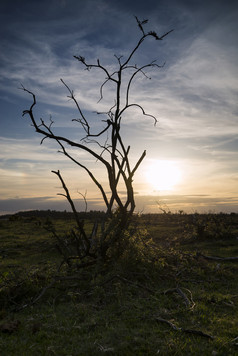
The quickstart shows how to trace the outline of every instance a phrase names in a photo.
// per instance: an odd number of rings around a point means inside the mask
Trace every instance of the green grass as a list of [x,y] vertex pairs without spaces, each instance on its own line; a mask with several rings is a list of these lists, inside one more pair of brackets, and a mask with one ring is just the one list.
[[[56,242],[43,227],[44,221],[21,219],[17,221],[0,221],[0,306],[0,356],[63,355],[67,356],[96,355],[225,355],[237,355],[238,351],[238,311],[237,262],[208,261],[201,257],[196,257],[196,252],[216,256],[237,256],[237,226],[228,215],[230,233],[217,237],[209,233],[199,237],[189,221],[189,217],[173,215],[165,218],[164,215],[150,218],[149,231],[158,247],[158,261],[154,264],[143,262],[137,265],[135,261],[129,259],[111,266],[106,272],[102,265],[100,271],[92,267],[77,274],[78,280],[69,279],[56,282],[35,304],[29,305],[45,286],[49,285],[56,274],[60,259],[54,247]],[[73,221],[54,220],[56,227],[62,231],[72,226]],[[190,333],[185,330],[196,330],[212,336],[212,339],[195,333]],[[4,333],[5,325],[12,326],[12,333]],[[67,276],[67,270],[62,270],[62,275]],[[171,325],[160,320],[170,321]],[[177,326],[175,331],[170,325]],[[20,322],[14,326],[16,320]],[[183,297],[179,292],[185,293]]]

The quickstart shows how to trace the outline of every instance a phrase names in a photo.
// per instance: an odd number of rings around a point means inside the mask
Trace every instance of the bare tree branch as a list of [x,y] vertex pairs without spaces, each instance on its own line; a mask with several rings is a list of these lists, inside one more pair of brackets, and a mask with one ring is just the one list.
[[52,171],[52,173],[56,174],[60,180],[62,184],[63,189],[64,189],[66,194],[60,194],[60,193],[57,195],[61,195],[65,196],[70,204],[72,210],[74,214],[75,220],[77,223],[78,228],[83,238],[87,245],[88,251],[90,247],[90,243],[88,239],[84,229],[81,222],[80,221],[74,204],[72,199],[71,198],[69,191],[61,175],[59,170],[57,171]]
[[[158,65],[155,60],[143,65],[138,65],[131,63],[135,54],[147,38],[151,37],[157,40],[162,40],[174,30],[170,30],[159,37],[155,31],[145,32],[144,27],[149,21],[145,19],[141,21],[135,16],[140,32],[140,37],[128,55],[124,57],[115,55],[116,61],[117,69],[113,71],[109,70],[106,66],[102,65],[98,58],[94,64],[89,63],[82,55],[73,57],[80,62],[86,70],[98,69],[106,75],[100,87],[100,96],[99,101],[103,100],[104,88],[109,83],[113,84],[114,94],[115,92],[114,103],[106,113],[95,112],[99,114],[107,115],[107,119],[101,120],[103,126],[98,129],[96,133],[91,131],[90,122],[81,107],[75,96],[74,92],[64,80],[60,79],[67,90],[69,99],[73,101],[80,116],[76,119],[71,120],[78,122],[83,130],[83,134],[77,140],[56,134],[53,128],[53,121],[50,117],[50,123],[46,124],[42,118],[36,119],[34,115],[34,110],[36,103],[36,98],[34,93],[21,85],[21,89],[32,96],[32,103],[29,109],[23,111],[23,116],[28,115],[32,125],[37,133],[42,135],[41,145],[47,138],[56,142],[60,148],[59,152],[63,154],[75,164],[85,170],[94,184],[96,185],[100,192],[106,208],[107,218],[113,218],[114,210],[116,207],[119,218],[116,230],[112,233],[112,224],[113,219],[108,223],[103,222],[101,232],[101,241],[105,242],[107,237],[113,233],[116,241],[119,238],[128,226],[131,217],[135,208],[135,203],[133,185],[133,179],[136,172],[146,155],[145,149],[132,169],[131,167],[130,156],[130,145],[125,144],[124,139],[121,134],[121,128],[126,111],[133,107],[140,109],[142,115],[152,117],[156,126],[157,118],[153,115],[146,113],[142,105],[130,102],[130,94],[133,82],[137,75],[141,74],[149,78],[145,70],[148,68],[161,68],[165,65]],[[85,255],[92,256],[92,243],[94,237],[98,231],[98,223],[95,223],[93,230],[89,236],[85,231],[83,225],[80,221],[75,207],[70,195],[69,191],[59,171],[51,171],[56,174],[61,181],[64,192],[59,194],[67,199],[74,214],[78,229],[85,245]],[[109,189],[105,189],[96,176],[86,163],[77,157],[67,149],[67,145],[78,150],[86,153],[89,157],[94,159],[101,164],[107,174],[107,181],[109,185]],[[77,235],[72,230],[71,235],[72,239],[76,241],[76,254],[80,255],[79,240]],[[77,256],[71,255],[66,251],[64,258],[65,262],[69,263],[69,259],[73,259]],[[105,258],[106,250],[109,245],[104,244],[101,248],[101,253]],[[126,192],[126,196],[121,197],[119,193],[122,185]],[[86,196],[82,195],[85,201],[86,203]]]

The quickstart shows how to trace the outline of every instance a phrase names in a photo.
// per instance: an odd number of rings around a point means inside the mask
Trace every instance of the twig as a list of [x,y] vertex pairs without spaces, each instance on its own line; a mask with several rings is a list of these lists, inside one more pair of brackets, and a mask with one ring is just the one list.
[[123,282],[129,284],[133,286],[141,289],[145,289],[147,291],[151,293],[153,293],[155,292],[151,289],[145,286],[138,283],[133,282],[125,278],[120,276],[121,275],[115,275],[113,276],[106,281],[101,284],[102,285],[106,284],[110,282],[115,279],[118,279]]
[[161,323],[166,323],[168,325],[173,329],[176,331],[180,331],[183,329],[176,326],[176,325],[169,321],[165,319],[158,317],[156,317],[156,321],[163,322]]
[[180,295],[184,300],[187,307],[193,308],[195,305],[195,303],[192,298],[192,294],[190,290],[186,289],[190,294],[190,301],[186,294],[181,290],[183,289],[176,287],[178,288],[175,288],[169,289],[163,292],[164,294],[173,293],[175,292],[176,293]]
[[37,295],[39,296],[35,298],[30,304],[31,305],[35,304],[45,293],[48,289],[52,288],[56,282],[56,280],[54,280],[51,284],[43,288],[43,289],[39,295]]
[[52,288],[57,281],[55,280],[47,286],[43,288],[41,292],[37,297],[27,304],[25,304],[15,309],[17,311],[23,310],[24,309],[30,306],[31,306],[37,302],[38,302],[39,299],[45,294],[48,289]]
[[176,288],[176,292],[183,298],[187,307],[190,307],[191,306],[191,302],[190,301],[186,295],[180,288]]

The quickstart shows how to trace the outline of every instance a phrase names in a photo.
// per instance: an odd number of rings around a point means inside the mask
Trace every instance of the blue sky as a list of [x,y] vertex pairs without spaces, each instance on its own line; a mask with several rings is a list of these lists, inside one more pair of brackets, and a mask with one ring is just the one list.
[[[0,214],[31,209],[68,209],[67,202],[56,196],[61,190],[57,177],[50,172],[59,169],[67,182],[79,210],[84,209],[84,203],[78,192],[87,193],[89,209],[102,209],[100,195],[84,173],[57,152],[58,146],[47,140],[40,146],[41,137],[34,132],[27,117],[22,118],[21,113],[31,105],[31,96],[18,89],[21,83],[36,94],[37,102],[35,116],[46,121],[53,117],[55,130],[76,139],[81,138],[79,128],[71,120],[78,116],[73,104],[68,100],[65,88],[60,81],[61,77],[73,89],[80,104],[90,121],[98,127],[100,121],[94,111],[106,111],[114,104],[114,93],[111,87],[105,88],[104,99],[98,103],[100,85],[105,77],[98,72],[85,70],[72,56],[83,55],[90,63],[100,58],[102,64],[113,70],[116,66],[115,54],[126,56],[137,42],[141,34],[137,26],[134,16],[149,20],[146,29],[155,31],[160,35],[174,28],[174,31],[162,41],[147,41],[134,59],[136,64],[144,64],[156,59],[158,64],[166,62],[164,68],[147,72],[151,81],[140,75],[134,83],[131,97],[159,120],[155,128],[150,118],[142,117],[138,111],[131,111],[124,119],[123,131],[126,142],[132,144],[131,160],[136,161],[143,150],[147,149],[147,155],[134,180],[138,211],[160,212],[161,207],[174,211],[182,209],[189,212],[217,211],[238,212],[238,24],[238,5],[236,1],[149,0],[145,1],[115,0],[70,0],[12,1],[2,0],[0,4],[0,30],[1,34],[0,53]],[[167,190],[156,184],[162,175],[173,176],[175,171],[164,172],[167,166],[176,167],[179,172],[179,179]],[[105,175],[101,167],[80,151],[77,156],[92,168],[102,184],[107,184]],[[161,164],[162,173],[151,168]],[[148,179],[145,172],[151,172],[155,179]]]

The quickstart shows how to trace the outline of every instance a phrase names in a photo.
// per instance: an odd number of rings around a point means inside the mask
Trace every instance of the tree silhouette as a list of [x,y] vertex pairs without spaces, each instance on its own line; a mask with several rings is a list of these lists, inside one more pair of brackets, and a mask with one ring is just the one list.
[[[100,88],[100,100],[103,100],[104,87],[110,83],[114,85],[115,95],[115,102],[106,113],[96,113],[106,116],[107,120],[102,120],[105,128],[95,133],[69,85],[61,78],[62,83],[68,92],[68,97],[74,102],[80,118],[72,120],[79,124],[84,134],[79,141],[55,134],[52,121],[47,125],[43,119],[37,120],[34,115],[34,108],[36,104],[36,95],[22,85],[22,89],[31,95],[33,100],[31,107],[23,112],[23,116],[28,115],[37,133],[43,135],[41,143],[47,138],[57,142],[62,153],[77,165],[85,170],[100,192],[106,208],[105,218],[100,227],[100,232],[98,232],[98,222],[95,222],[92,232],[87,235],[82,222],[79,218],[72,199],[60,171],[52,171],[60,180],[65,193],[61,194],[67,198],[74,214],[77,225],[77,231],[71,232],[70,239],[74,241],[76,252],[69,251],[65,253],[66,245],[56,236],[61,243],[64,256],[66,262],[74,258],[82,259],[87,256],[95,257],[99,256],[106,258],[108,249],[112,243],[116,243],[123,235],[130,223],[132,215],[135,209],[135,201],[133,187],[133,178],[138,168],[146,155],[145,149],[141,154],[133,167],[129,159],[130,146],[126,146],[121,133],[121,129],[124,115],[129,108],[135,107],[144,115],[152,118],[156,125],[157,119],[152,115],[148,114],[140,104],[131,102],[130,97],[131,85],[139,73],[146,77],[145,69],[151,67],[160,69],[163,65],[159,65],[154,61],[141,66],[132,63],[133,57],[145,40],[150,37],[158,41],[163,40],[172,30],[159,37],[155,31],[146,32],[144,28],[148,20],[140,21],[136,16],[136,21],[142,34],[137,43],[126,58],[115,55],[118,70],[112,72],[100,63],[99,59],[93,64],[89,63],[84,57],[75,55],[74,58],[80,62],[84,68],[90,71],[94,69],[102,71],[106,77]],[[85,152],[100,163],[105,168],[109,185],[111,191],[107,192],[98,179],[91,170],[68,150],[68,146]],[[119,195],[119,184],[123,184],[126,192],[126,199]],[[57,233],[52,229],[55,235]]]

